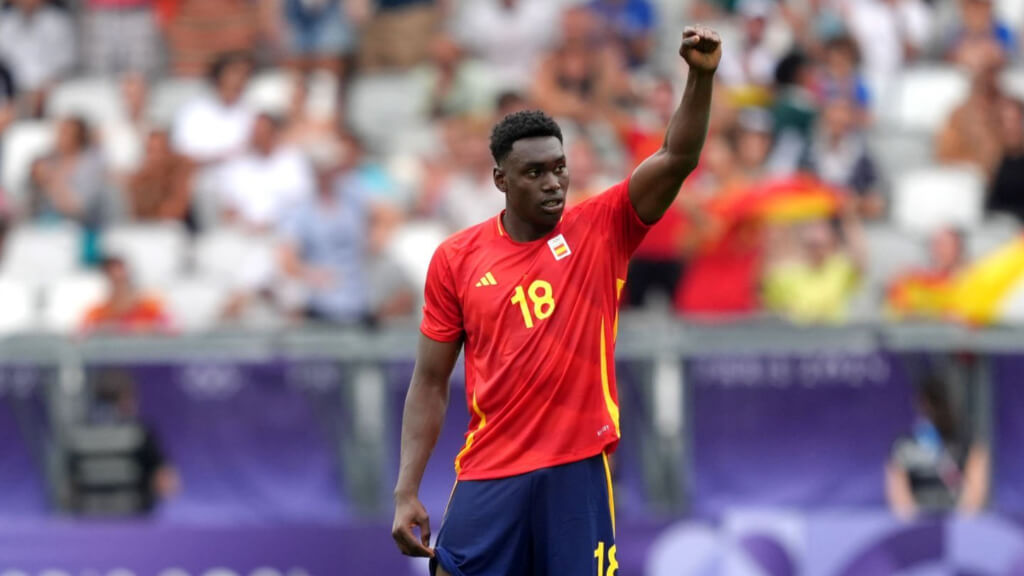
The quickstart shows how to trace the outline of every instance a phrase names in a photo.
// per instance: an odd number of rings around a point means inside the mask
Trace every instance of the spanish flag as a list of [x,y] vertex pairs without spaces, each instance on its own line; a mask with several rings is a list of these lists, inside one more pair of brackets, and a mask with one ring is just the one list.
[[950,302],[951,311],[957,318],[974,325],[985,325],[997,322],[1001,319],[1001,309],[1004,302],[1015,290],[1024,288],[1021,283],[1024,278],[1024,236],[1020,236],[1002,248],[976,262],[958,278]]
[[731,197],[727,202],[718,208],[722,211],[735,217],[754,219],[770,223],[789,223],[830,217],[838,212],[842,197],[841,193],[812,176],[802,174],[790,177],[771,179],[758,185],[748,193]]

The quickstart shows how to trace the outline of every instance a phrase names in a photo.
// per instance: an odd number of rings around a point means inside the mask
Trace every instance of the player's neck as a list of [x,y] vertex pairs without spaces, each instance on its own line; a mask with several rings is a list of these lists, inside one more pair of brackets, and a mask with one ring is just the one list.
[[514,215],[510,210],[506,209],[501,215],[502,225],[505,230],[511,239],[516,242],[531,242],[542,238],[549,234],[554,228],[554,226],[546,227],[539,227],[523,220]]

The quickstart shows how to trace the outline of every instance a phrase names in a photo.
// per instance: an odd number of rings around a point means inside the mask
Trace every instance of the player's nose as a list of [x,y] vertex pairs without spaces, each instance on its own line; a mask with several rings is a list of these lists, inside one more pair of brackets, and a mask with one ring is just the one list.
[[544,178],[541,183],[541,190],[546,193],[550,194],[560,192],[562,187],[561,183],[557,176],[549,173]]

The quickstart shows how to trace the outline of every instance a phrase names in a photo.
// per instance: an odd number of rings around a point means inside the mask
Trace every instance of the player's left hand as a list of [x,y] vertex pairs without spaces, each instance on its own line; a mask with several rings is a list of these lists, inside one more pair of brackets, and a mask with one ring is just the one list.
[[712,72],[716,70],[720,62],[722,53],[722,43],[719,34],[709,27],[698,25],[684,28],[680,50],[680,54],[687,63],[691,69],[708,72]]

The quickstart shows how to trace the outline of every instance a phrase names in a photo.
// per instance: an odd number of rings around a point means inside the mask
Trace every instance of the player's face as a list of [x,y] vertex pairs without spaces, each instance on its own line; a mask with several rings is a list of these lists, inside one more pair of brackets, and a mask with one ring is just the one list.
[[562,215],[569,186],[569,173],[562,145],[556,137],[538,137],[516,141],[511,152],[500,168],[495,171],[495,184],[507,195],[507,208],[522,220],[543,228],[555,227]]

